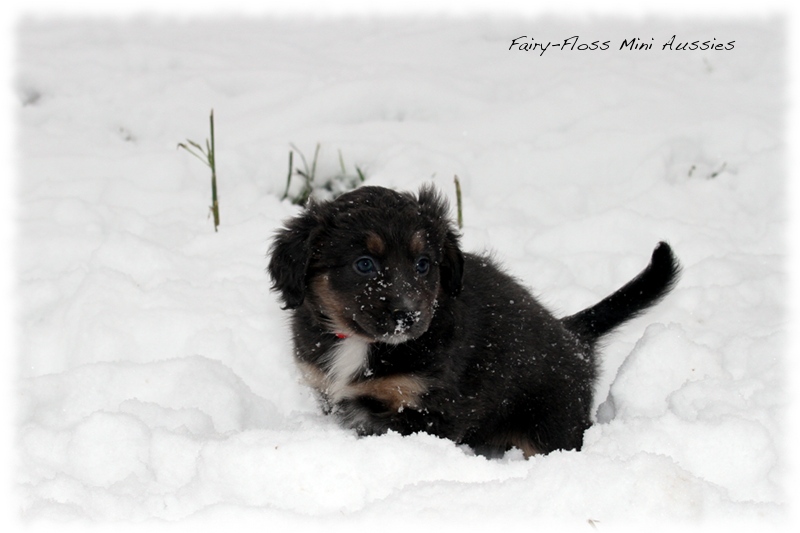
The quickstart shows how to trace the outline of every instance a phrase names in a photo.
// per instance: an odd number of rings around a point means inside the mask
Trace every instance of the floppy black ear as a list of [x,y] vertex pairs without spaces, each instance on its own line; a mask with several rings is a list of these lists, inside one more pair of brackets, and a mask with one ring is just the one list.
[[449,217],[449,205],[446,199],[438,193],[432,185],[425,185],[420,188],[418,202],[420,206],[420,214],[429,220],[431,225],[439,230],[439,237],[443,242],[443,255],[440,267],[440,276],[442,287],[447,295],[456,296],[461,293],[464,261],[463,255],[460,248],[459,237]]
[[311,246],[312,236],[319,227],[318,219],[314,212],[313,206],[309,205],[302,214],[288,221],[282,229],[278,230],[270,249],[271,258],[268,267],[268,271],[272,279],[272,289],[280,292],[280,296],[284,303],[283,309],[294,309],[300,306],[304,301],[306,289],[306,277],[308,266],[311,256]]

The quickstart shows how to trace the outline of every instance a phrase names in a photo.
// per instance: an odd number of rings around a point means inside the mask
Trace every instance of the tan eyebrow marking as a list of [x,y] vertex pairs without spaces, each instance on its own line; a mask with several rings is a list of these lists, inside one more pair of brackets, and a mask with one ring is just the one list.
[[413,256],[417,256],[421,254],[424,250],[427,243],[425,236],[425,232],[422,230],[417,230],[412,236],[410,242],[409,248]]
[[371,254],[376,255],[381,255],[385,252],[386,246],[384,241],[377,233],[373,232],[368,232],[366,238],[366,245],[367,249]]

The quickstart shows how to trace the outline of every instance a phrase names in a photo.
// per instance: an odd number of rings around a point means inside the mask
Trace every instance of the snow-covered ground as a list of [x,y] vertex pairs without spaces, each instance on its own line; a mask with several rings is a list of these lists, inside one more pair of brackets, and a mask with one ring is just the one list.
[[[269,524],[407,526],[410,520],[463,524],[556,522],[581,528],[641,522],[651,529],[680,520],[687,524],[780,525],[786,513],[787,297],[785,116],[786,106],[785,28],[778,20],[726,21],[453,17],[326,20],[296,19],[148,20],[29,20],[18,26],[15,87],[19,166],[15,260],[18,339],[16,496],[24,519],[40,523],[168,520],[198,527],[230,520]],[[357,438],[320,414],[292,363],[286,321],[264,271],[271,234],[300,208],[282,200],[291,142],[309,157],[320,142],[319,176],[337,173],[340,150],[346,166],[363,168],[369,183],[411,190],[431,180],[454,200],[453,175],[459,175],[464,195],[465,249],[490,250],[558,315],[573,313],[618,288],[645,265],[657,240],[669,240],[685,267],[679,287],[660,305],[607,339],[596,395],[598,423],[586,433],[583,452],[558,452],[525,461],[515,450],[494,461],[428,435]],[[215,114],[221,225],[217,234],[209,217],[209,169],[175,145],[186,139],[205,140],[211,108]],[[661,50],[674,34],[676,41],[735,42],[733,50]],[[579,36],[575,50],[508,50],[513,39],[544,44]],[[649,50],[618,50],[624,39],[655,45]],[[577,50],[595,41],[609,43],[609,50]]]

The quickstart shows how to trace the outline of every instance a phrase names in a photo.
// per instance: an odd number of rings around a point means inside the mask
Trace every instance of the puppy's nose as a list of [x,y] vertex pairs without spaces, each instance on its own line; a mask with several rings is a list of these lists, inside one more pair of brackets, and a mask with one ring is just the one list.
[[405,309],[396,309],[392,311],[392,317],[395,321],[400,322],[408,320],[411,318],[411,312]]
[[407,309],[396,309],[392,311],[392,318],[398,325],[402,324],[408,326],[414,322],[415,313]]

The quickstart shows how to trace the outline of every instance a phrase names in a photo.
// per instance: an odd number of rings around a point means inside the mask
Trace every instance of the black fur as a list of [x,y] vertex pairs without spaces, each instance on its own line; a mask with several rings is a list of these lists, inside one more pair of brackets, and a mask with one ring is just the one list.
[[423,187],[417,196],[377,187],[363,187],[329,202],[313,203],[278,232],[272,247],[269,272],[287,310],[291,308],[296,361],[321,398],[325,411],[333,413],[343,425],[365,434],[426,432],[472,446],[479,453],[497,456],[515,445],[528,454],[580,448],[584,432],[589,426],[596,370],[594,347],[597,339],[660,300],[675,284],[680,268],[668,245],[661,242],[653,253],[650,265],[627,285],[594,306],[562,320],[551,316],[519,282],[505,273],[488,257],[461,252],[457,233],[448,217],[448,205],[433,188]]

